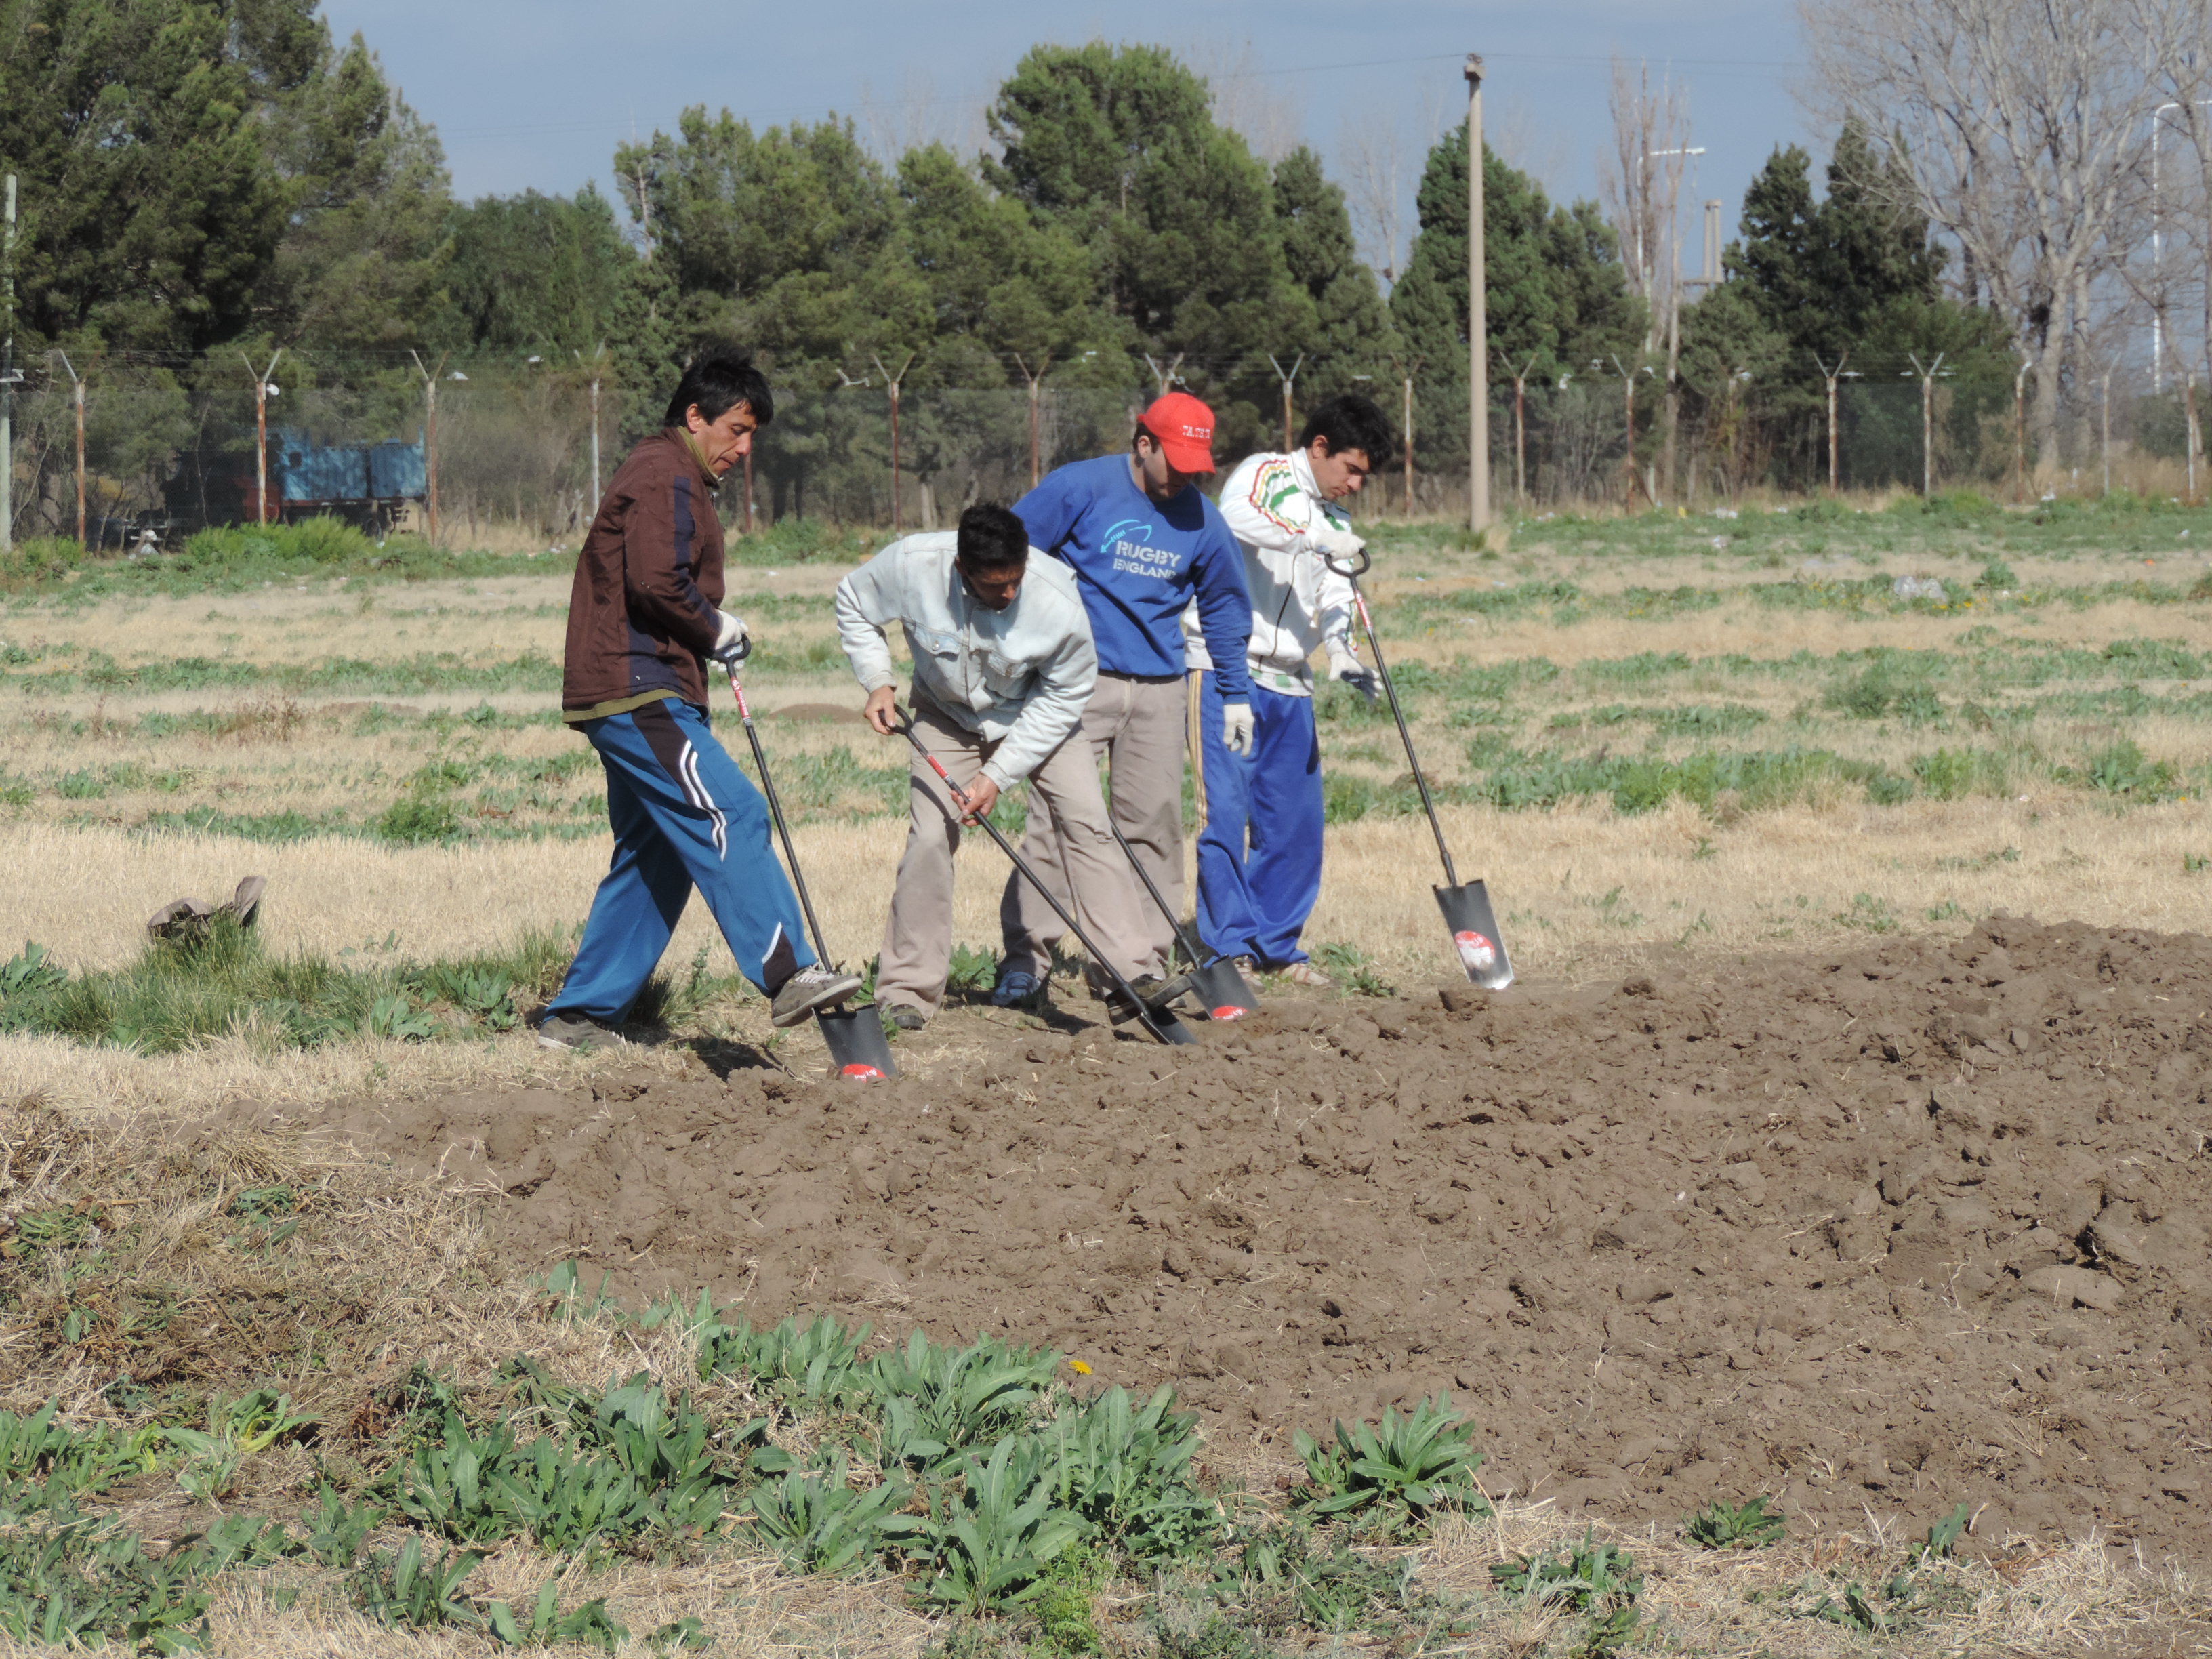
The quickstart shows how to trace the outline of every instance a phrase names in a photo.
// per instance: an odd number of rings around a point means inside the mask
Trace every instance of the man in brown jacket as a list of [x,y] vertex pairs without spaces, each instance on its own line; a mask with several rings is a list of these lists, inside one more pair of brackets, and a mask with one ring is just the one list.
[[743,620],[722,611],[724,543],[713,493],[774,412],[767,380],[744,356],[722,352],[695,361],[684,373],[659,432],[641,442],[611,479],[577,561],[564,659],[563,714],[601,757],[615,844],[610,872],[599,888],[574,964],[537,1028],[541,1044],[583,1049],[618,1039],[614,1035],[657,965],[695,885],[703,895],[742,972],[773,999],[773,1024],[791,1026],[853,994],[860,980],[815,963],[788,880],[770,850],[763,800],[710,732],[706,660],[735,662],[748,647]]

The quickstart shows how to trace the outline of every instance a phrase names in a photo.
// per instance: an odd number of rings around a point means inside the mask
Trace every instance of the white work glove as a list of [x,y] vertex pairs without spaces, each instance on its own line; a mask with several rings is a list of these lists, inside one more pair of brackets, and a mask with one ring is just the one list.
[[1325,520],[1308,531],[1306,538],[1312,550],[1327,560],[1346,564],[1354,562],[1364,547],[1364,540],[1347,528],[1340,528]]
[[726,665],[732,665],[743,660],[749,652],[750,643],[747,628],[742,617],[726,611],[720,611],[720,629],[715,643],[705,654],[716,662]]
[[1379,695],[1379,680],[1374,671],[1360,662],[1344,639],[1335,638],[1325,641],[1329,678],[1353,688],[1371,704]]
[[1227,702],[1224,703],[1223,744],[1229,751],[1241,757],[1251,754],[1255,736],[1255,720],[1250,705],[1244,702]]

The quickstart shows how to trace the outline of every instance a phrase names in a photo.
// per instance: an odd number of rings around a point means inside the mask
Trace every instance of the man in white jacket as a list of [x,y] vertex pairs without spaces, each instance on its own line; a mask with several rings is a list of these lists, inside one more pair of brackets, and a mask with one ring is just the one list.
[[1312,987],[1330,983],[1298,942],[1319,893],[1322,856],[1323,797],[1314,713],[1312,654],[1324,650],[1330,676],[1374,698],[1378,683],[1352,647],[1353,593],[1348,580],[1328,568],[1328,558],[1348,559],[1364,546],[1339,504],[1356,495],[1371,471],[1389,463],[1397,441],[1388,419],[1370,399],[1351,394],[1329,399],[1315,410],[1291,453],[1252,454],[1238,465],[1222,489],[1219,506],[1242,550],[1254,617],[1248,656],[1255,734],[1249,754],[1233,754],[1218,741],[1218,692],[1201,641],[1186,640],[1200,682],[1206,826],[1198,839],[1198,927],[1206,948]]
[[[969,819],[988,813],[1003,791],[1028,778],[1033,812],[1048,811],[1057,826],[1078,921],[1125,975],[1145,951],[1146,933],[1133,875],[1112,836],[1097,775],[1086,744],[1066,741],[1077,731],[1097,673],[1092,635],[1073,572],[1054,560],[1032,557],[1024,523],[1006,507],[983,503],[963,511],[957,532],[919,533],[893,543],[839,583],[835,609],[842,644],[867,696],[863,714],[878,733],[892,735],[896,678],[885,632],[894,621],[902,627],[913,662],[913,728],[970,800]],[[909,829],[878,969],[875,996],[900,1030],[919,1030],[941,1003],[951,951],[953,860],[963,816],[941,781],[917,755],[911,766]]]

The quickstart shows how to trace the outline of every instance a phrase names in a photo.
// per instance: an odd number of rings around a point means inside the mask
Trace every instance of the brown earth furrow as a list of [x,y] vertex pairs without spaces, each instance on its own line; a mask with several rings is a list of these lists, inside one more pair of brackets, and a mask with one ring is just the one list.
[[1617,1522],[1675,1518],[1713,1498],[1776,1493],[1800,1529],[1892,1521],[1914,1533],[1963,1501],[1981,1513],[1976,1535],[2102,1532],[2187,1556],[2204,1555],[2212,1425],[2207,1068],[2212,1062],[2212,940],[1995,918],[1962,941],[1873,942],[1855,954],[1698,962],[1613,986],[1276,1006],[1182,1050],[1093,1036],[1001,1036],[964,1072],[880,1086],[808,1083],[766,1068],[680,1083],[647,1074],[579,1089],[335,1104],[307,1126],[491,1190],[495,1233],[519,1270],[574,1256],[634,1294],[707,1288],[759,1321],[818,1307],[879,1327],[1054,1344],[1115,1382],[1174,1382],[1224,1440],[1365,1414],[1443,1390],[1474,1418],[1492,1458],[1485,1480]]

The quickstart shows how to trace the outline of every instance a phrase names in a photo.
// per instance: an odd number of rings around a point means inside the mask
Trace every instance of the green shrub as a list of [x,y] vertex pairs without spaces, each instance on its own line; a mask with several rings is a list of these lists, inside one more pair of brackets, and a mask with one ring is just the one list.
[[1453,1510],[1476,1515],[1489,1514],[1489,1505],[1474,1483],[1474,1472],[1484,1459],[1471,1443],[1471,1430],[1439,1399],[1422,1401],[1406,1416],[1387,1408],[1378,1424],[1335,1425],[1334,1445],[1297,1432],[1293,1447],[1305,1466],[1309,1486],[1303,1504],[1318,1516],[1330,1516],[1368,1510],[1388,1529],[1401,1530],[1420,1523],[1437,1510]]
[[1706,1549],[1762,1548],[1781,1542],[1785,1532],[1785,1519],[1778,1509],[1769,1509],[1770,1499],[1760,1495],[1736,1506],[1717,1501],[1705,1507],[1688,1521],[1686,1529],[1690,1540]]

